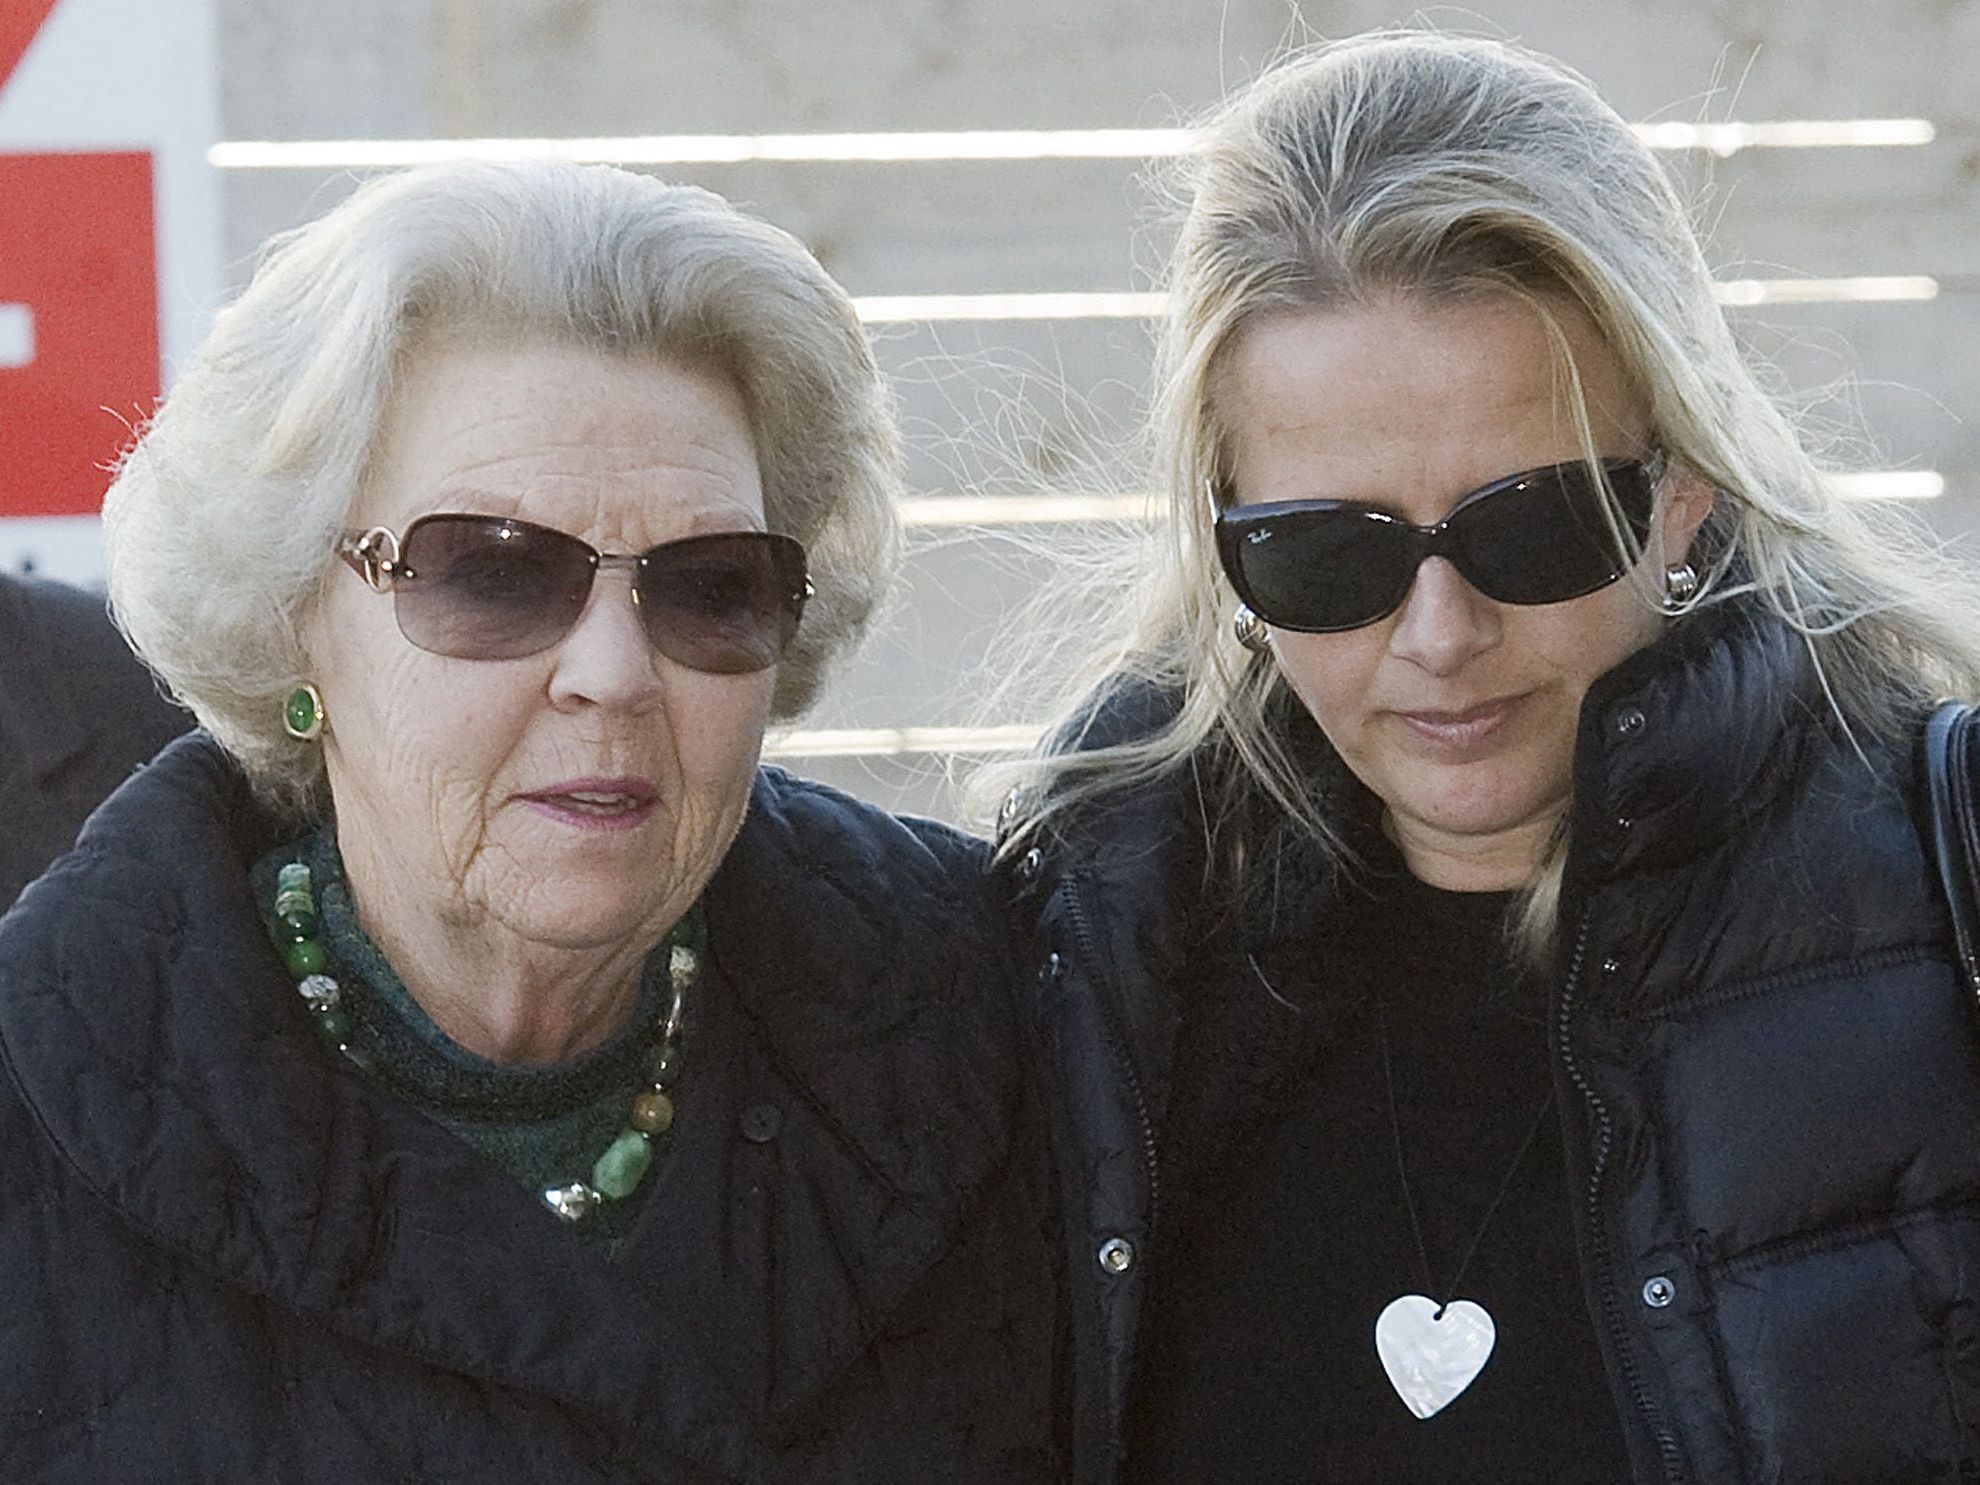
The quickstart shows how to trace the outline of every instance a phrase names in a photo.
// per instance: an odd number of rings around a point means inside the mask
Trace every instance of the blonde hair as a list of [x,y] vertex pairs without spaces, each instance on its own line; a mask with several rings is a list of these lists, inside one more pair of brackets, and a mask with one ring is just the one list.
[[[1508,44],[1416,31],[1376,33],[1313,49],[1281,63],[1209,118],[1186,172],[1187,207],[1166,277],[1170,306],[1159,346],[1152,458],[1168,516],[1132,559],[1128,605],[1092,605],[1121,617],[1090,655],[1048,750],[987,780],[985,789],[1018,786],[1006,851],[1096,796],[1188,766],[1204,802],[1215,867],[1242,866],[1245,825],[1261,802],[1342,860],[1341,807],[1296,763],[1284,719],[1298,709],[1273,663],[1240,648],[1230,629],[1235,600],[1217,564],[1208,492],[1231,476],[1229,437],[1216,409],[1217,378],[1240,334],[1260,315],[1409,296],[1435,303],[1493,294],[1571,306],[1588,317],[1642,399],[1657,447],[1720,492],[1704,545],[1700,591],[1673,623],[1704,605],[1748,592],[1804,635],[1841,717],[1868,732],[1895,733],[1917,697],[1974,689],[1980,680],[1980,630],[1970,578],[1900,519],[1867,503],[1843,501],[1740,354],[1681,200],[1659,163],[1587,82],[1558,63]],[[1151,734],[1081,750],[1078,738],[1093,716],[1089,689],[1108,674],[1142,679],[1173,699],[1174,714]],[[1536,950],[1551,931],[1561,851],[1531,884],[1524,938]]]
[[134,647],[273,801],[303,811],[320,801],[321,751],[294,743],[281,730],[281,701],[307,674],[298,623],[333,565],[333,547],[363,478],[400,361],[417,336],[459,329],[481,336],[545,336],[620,353],[704,360],[734,378],[752,419],[769,526],[805,543],[816,593],[778,673],[773,714],[787,720],[808,706],[830,665],[854,647],[898,560],[901,451],[891,403],[850,300],[796,239],[707,192],[604,166],[538,163],[441,165],[371,180],[325,216],[272,242],[250,284],[226,310],[121,465],[103,508],[112,609]]

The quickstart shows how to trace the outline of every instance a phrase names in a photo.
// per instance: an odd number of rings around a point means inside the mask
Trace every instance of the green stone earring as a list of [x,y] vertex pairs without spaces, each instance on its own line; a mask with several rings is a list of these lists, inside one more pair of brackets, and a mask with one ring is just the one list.
[[313,684],[305,682],[292,691],[285,700],[283,711],[284,730],[293,738],[304,741],[312,741],[319,737],[324,729],[326,715],[322,695]]

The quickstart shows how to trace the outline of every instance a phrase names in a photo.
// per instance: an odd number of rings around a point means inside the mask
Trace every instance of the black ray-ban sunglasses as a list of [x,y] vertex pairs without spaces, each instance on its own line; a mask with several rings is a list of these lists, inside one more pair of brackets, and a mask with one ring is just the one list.
[[1422,527],[1363,503],[1315,499],[1224,507],[1215,514],[1216,545],[1225,573],[1247,608],[1272,626],[1296,632],[1324,633],[1357,629],[1394,613],[1411,590],[1419,564],[1429,556],[1444,556],[1477,591],[1498,602],[1530,606],[1561,602],[1597,591],[1622,577],[1647,538],[1663,458],[1660,452],[1645,460],[1608,458],[1599,465],[1632,540],[1619,543],[1600,484],[1585,461],[1577,460],[1507,476],[1463,495],[1442,522]]
[[337,552],[376,592],[393,594],[397,625],[408,642],[435,655],[474,660],[518,659],[551,648],[572,631],[585,609],[598,569],[626,563],[634,567],[633,599],[651,644],[669,659],[698,671],[725,675],[762,671],[778,661],[796,633],[810,589],[803,546],[790,536],[752,531],[712,533],[665,542],[638,554],[604,554],[566,533],[514,519],[466,513],[437,513],[418,518],[399,537],[383,526],[344,533]]

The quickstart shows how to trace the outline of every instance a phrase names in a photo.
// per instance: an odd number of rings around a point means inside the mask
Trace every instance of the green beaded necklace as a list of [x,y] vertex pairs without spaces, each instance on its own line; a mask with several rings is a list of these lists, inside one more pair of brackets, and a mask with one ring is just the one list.
[[[649,1079],[632,1100],[626,1125],[594,1162],[588,1179],[547,1186],[540,1194],[547,1207],[565,1221],[577,1223],[605,1202],[621,1200],[637,1191],[654,1162],[654,1141],[669,1132],[676,1116],[673,1089],[678,1079],[681,1059],[680,1038],[685,1000],[699,977],[700,908],[696,907],[671,929],[662,944],[668,949],[669,1005],[655,1032],[656,1046]],[[353,1025],[338,981],[328,973],[329,958],[320,940],[320,918],[309,867],[294,861],[279,869],[274,912],[278,948],[323,1042],[362,1070],[372,1066],[371,1054],[353,1042]]]

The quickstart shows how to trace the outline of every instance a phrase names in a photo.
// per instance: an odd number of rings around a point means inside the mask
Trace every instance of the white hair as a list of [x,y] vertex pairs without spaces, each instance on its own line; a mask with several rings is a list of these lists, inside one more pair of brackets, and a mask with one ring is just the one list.
[[406,350],[422,334],[543,336],[633,356],[676,357],[711,365],[735,379],[753,423],[768,525],[806,545],[815,595],[779,670],[772,714],[788,720],[810,704],[827,668],[855,645],[898,560],[901,453],[892,406],[849,298],[796,239],[707,192],[604,166],[472,163],[424,168],[369,181],[324,217],[272,240],[249,286],[228,306],[118,469],[103,514],[112,609],[130,642],[270,799],[304,811],[320,801],[321,753],[285,736],[281,702],[307,675],[299,625],[332,565]]

